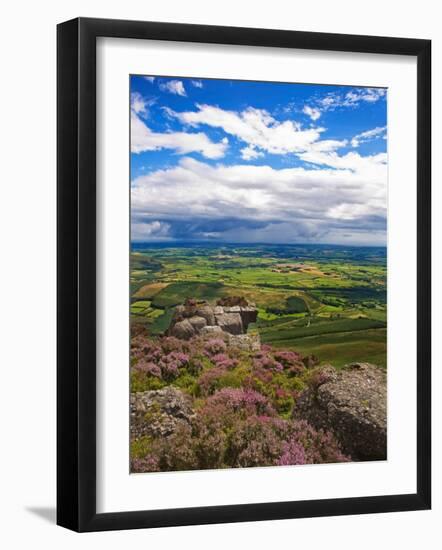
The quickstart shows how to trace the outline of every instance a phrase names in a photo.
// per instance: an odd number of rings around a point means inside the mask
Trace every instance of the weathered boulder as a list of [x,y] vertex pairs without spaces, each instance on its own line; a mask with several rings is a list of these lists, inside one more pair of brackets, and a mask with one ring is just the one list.
[[196,315],[203,317],[206,321],[207,326],[211,326],[215,325],[215,317],[214,313],[213,308],[207,305],[203,305],[196,310]]
[[223,334],[223,329],[219,326],[215,325],[213,326],[206,326],[201,329],[200,334],[203,336],[207,335],[210,336],[217,336]]
[[195,412],[191,407],[191,399],[178,389],[171,386],[158,390],[131,393],[130,399],[131,429],[131,437],[132,439],[147,435],[156,436],[167,436],[174,432],[180,424],[190,424]]
[[309,389],[303,392],[297,400],[293,416],[305,419],[317,429],[321,428],[332,431],[340,442],[345,453],[350,455],[354,460],[385,460],[387,452],[387,400],[386,371],[369,363],[353,363],[338,371],[330,366],[317,370],[313,375]]
[[257,318],[258,312],[255,306],[249,306],[234,306],[230,308],[225,307],[224,310],[225,312],[229,312],[229,309],[232,312],[236,311],[240,314],[244,328],[244,332],[247,332],[248,326],[251,322],[252,323],[256,322]]
[[200,332],[203,327],[207,326],[207,321],[204,317],[196,315],[190,318],[189,317],[189,321],[192,326],[196,332]]
[[189,319],[184,319],[181,321],[177,322],[171,327],[170,331],[170,335],[180,339],[184,339],[185,340],[189,339],[196,334],[196,331]]
[[239,313],[235,312],[236,313],[224,313],[215,315],[216,319],[216,323],[222,330],[231,334],[243,334],[243,326],[241,316]]

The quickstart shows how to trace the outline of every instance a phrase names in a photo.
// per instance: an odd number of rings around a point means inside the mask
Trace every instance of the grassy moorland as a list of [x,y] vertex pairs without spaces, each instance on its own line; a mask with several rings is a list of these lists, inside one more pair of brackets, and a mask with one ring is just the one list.
[[213,302],[224,296],[242,296],[255,303],[259,311],[257,323],[248,329],[260,332],[261,341],[275,348],[294,350],[306,355],[315,354],[321,363],[331,363],[338,368],[349,362],[368,361],[386,368],[386,249],[379,247],[350,247],[326,245],[215,245],[200,244],[167,246],[138,243],[133,245],[131,256],[131,326],[142,325],[153,335],[161,335],[168,328],[174,306],[192,298]]

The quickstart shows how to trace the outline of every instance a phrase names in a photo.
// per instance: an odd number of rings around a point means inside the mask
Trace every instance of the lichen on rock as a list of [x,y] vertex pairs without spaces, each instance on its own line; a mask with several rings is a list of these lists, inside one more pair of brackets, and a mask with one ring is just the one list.
[[131,393],[130,399],[131,429],[131,438],[133,439],[148,435],[157,436],[167,436],[175,432],[180,425],[189,424],[194,416],[194,412],[191,406],[191,398],[178,389],[172,386],[168,386],[163,389]]
[[387,397],[386,372],[377,366],[367,363],[351,363],[339,371],[328,365],[312,372],[309,388],[302,393],[298,399],[294,411],[294,417],[303,418],[318,429],[332,430],[346,453],[352,456],[353,460],[385,460],[387,448]]

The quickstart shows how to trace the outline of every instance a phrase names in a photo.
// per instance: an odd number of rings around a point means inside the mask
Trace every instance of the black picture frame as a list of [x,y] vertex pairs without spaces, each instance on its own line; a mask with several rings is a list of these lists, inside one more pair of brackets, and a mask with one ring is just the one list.
[[[277,30],[82,18],[58,24],[57,33],[58,58],[57,63],[58,214],[57,313],[58,318],[57,357],[57,524],[79,532],[280,519],[419,510],[429,509],[431,505],[431,349],[430,312],[431,242],[430,238],[431,214],[431,41],[416,39],[345,35]],[[417,217],[418,223],[417,248],[417,489],[416,493],[367,497],[217,506],[108,513],[96,513],[96,251],[96,37],[108,37],[270,47],[413,56],[417,58]]]

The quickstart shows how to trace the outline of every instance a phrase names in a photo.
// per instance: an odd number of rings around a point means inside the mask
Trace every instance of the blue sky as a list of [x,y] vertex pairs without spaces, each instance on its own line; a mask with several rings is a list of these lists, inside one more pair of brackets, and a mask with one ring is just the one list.
[[384,245],[386,241],[387,147],[387,93],[385,89],[303,84],[150,76],[131,76],[131,177],[132,241],[184,241],[299,243],[325,243],[367,245]]

